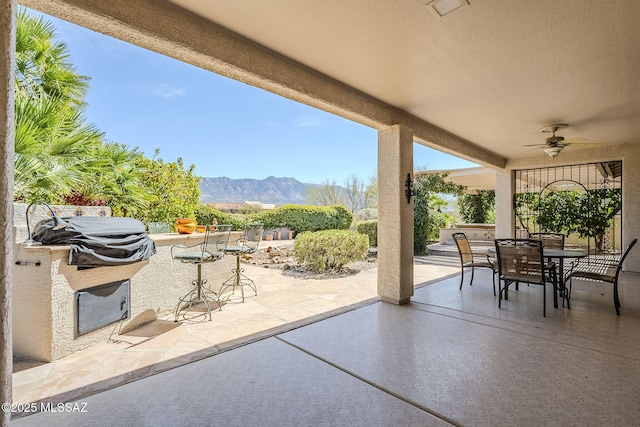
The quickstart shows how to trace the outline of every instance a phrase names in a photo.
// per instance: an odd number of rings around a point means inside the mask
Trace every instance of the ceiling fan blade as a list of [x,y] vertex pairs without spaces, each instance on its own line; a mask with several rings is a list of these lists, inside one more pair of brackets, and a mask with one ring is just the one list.
[[582,143],[569,143],[565,145],[569,148],[576,149],[597,148],[602,146],[603,145],[598,143],[592,142],[586,142]]
[[549,145],[545,144],[526,144],[521,146],[526,147],[538,147],[543,148],[541,147],[546,147]]
[[591,144],[587,139],[579,137],[574,137],[576,138],[570,138],[566,139],[561,142],[563,145],[574,144]]
[[537,146],[534,148],[530,148],[520,153],[515,156],[516,158],[521,157],[525,157],[530,156],[534,153],[540,152],[540,148],[545,147],[547,146],[545,145],[541,146]]

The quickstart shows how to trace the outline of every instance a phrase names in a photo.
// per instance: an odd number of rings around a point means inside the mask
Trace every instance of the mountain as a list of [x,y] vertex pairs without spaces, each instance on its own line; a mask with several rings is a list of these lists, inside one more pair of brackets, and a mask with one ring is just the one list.
[[225,177],[212,178],[204,177],[200,181],[201,203],[217,202],[215,203],[239,203],[245,201],[256,201],[281,205],[290,203],[299,204],[305,204],[304,191],[309,184],[302,183],[294,178],[279,178],[271,176],[263,180],[249,179],[233,179]]

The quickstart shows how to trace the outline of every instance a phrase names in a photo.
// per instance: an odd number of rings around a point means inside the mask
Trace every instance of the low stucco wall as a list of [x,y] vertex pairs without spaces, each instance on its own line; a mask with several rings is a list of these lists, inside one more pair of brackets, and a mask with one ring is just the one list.
[[479,242],[487,242],[487,244],[493,244],[495,237],[495,226],[490,224],[459,224],[452,228],[443,228],[439,230],[439,244],[454,244],[452,234],[461,232],[465,234],[468,240]]
[[[149,235],[155,241],[157,254],[147,260],[129,265],[81,270],[67,264],[69,246],[28,246],[20,243],[15,245],[15,261],[21,263],[14,268],[12,325],[14,355],[38,360],[51,361],[68,355],[93,344],[107,340],[112,334],[136,327],[173,311],[180,297],[189,291],[196,276],[196,265],[171,260],[170,249],[173,244],[193,245],[202,242],[204,234],[181,235],[176,233]],[[131,279],[131,314],[129,319],[80,336],[75,337],[75,291],[103,284],[126,279]],[[216,290],[230,274],[230,270],[235,267],[235,257],[228,256],[219,261],[202,265],[203,277],[208,279],[207,285]]]

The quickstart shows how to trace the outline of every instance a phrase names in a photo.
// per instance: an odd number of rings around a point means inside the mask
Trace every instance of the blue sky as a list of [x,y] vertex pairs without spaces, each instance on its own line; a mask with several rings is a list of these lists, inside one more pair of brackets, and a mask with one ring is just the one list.
[[[158,147],[161,158],[169,162],[181,157],[186,165],[196,164],[196,174],[205,177],[219,177],[264,179],[269,176],[292,177],[306,183],[336,182],[340,185],[351,174],[365,179],[377,173],[377,132],[373,129],[259,89],[86,29],[50,16],[43,16],[56,27],[56,36],[68,46],[71,61],[79,73],[91,77],[86,110],[87,121],[94,124],[105,133],[108,140],[136,147],[150,158]],[[417,168],[441,169],[470,167],[474,164],[414,143],[414,164]]]

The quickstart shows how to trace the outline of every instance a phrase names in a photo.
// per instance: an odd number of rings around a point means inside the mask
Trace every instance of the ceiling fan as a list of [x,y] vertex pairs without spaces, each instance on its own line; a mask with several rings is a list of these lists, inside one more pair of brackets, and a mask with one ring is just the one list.
[[566,141],[564,137],[555,134],[557,131],[568,127],[568,124],[555,124],[542,127],[539,131],[546,133],[552,133],[552,136],[545,138],[545,144],[539,144],[527,145],[530,146],[546,147],[543,151],[553,158],[559,155],[562,150],[568,145],[580,143],[587,141],[583,138],[572,138]]

